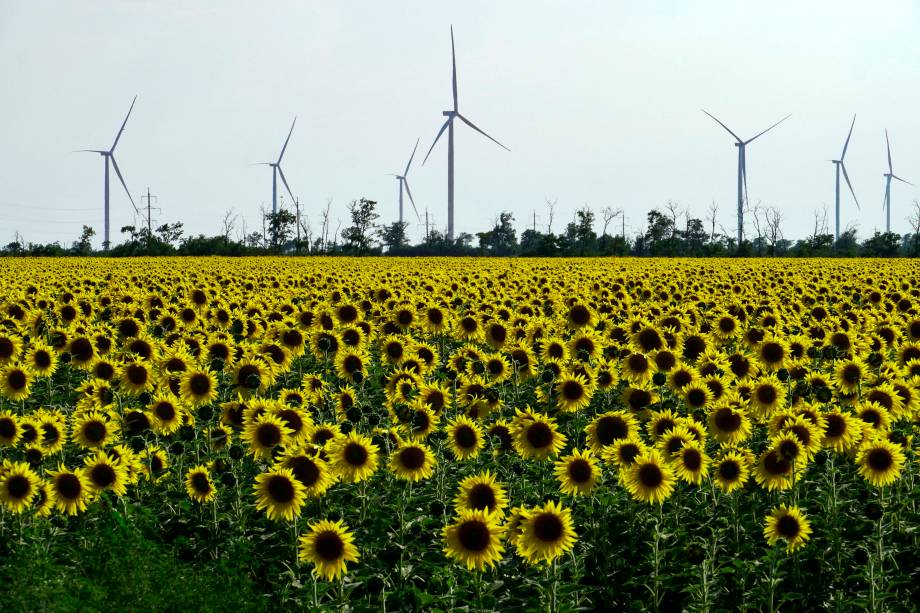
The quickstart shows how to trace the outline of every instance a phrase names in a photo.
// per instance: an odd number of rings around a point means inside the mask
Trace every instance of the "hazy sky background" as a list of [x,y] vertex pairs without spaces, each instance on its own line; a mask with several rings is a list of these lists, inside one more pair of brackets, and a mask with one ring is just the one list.
[[[859,211],[848,194],[842,205],[842,227],[855,223],[863,237],[884,226],[885,127],[891,134],[895,173],[920,185],[920,5],[909,1],[647,2],[413,2],[71,1],[0,0],[0,46],[4,90],[0,103],[0,243],[7,243],[18,229],[28,242],[73,241],[85,222],[102,235],[103,158],[71,150],[109,147],[135,93],[139,99],[115,155],[138,205],[148,185],[159,198],[157,221],[184,221],[188,233],[218,234],[223,213],[232,206],[253,230],[259,226],[259,206],[271,202],[271,169],[248,164],[276,159],[294,114],[299,118],[282,167],[316,232],[326,199],[333,199],[334,216],[345,220],[347,202],[363,196],[378,200],[382,223],[397,220],[397,182],[385,173],[401,172],[418,137],[420,153],[408,178],[418,205],[440,228],[446,226],[446,138],[423,167],[420,163],[450,104],[450,23],[456,32],[460,111],[513,150],[509,154],[458,122],[456,134],[456,232],[487,230],[501,209],[513,210],[518,229],[548,221],[544,197],[559,198],[553,230],[559,232],[581,205],[624,207],[628,235],[643,227],[647,211],[674,199],[701,219],[714,199],[720,206],[720,222],[733,234],[737,153],[730,136],[699,110],[708,109],[746,139],[791,112],[792,118],[748,147],[749,199],[783,209],[786,238],[810,234],[814,209],[827,205],[829,229],[833,228],[834,166],[825,160],[839,156],[852,114],[858,116],[846,163],[862,207]],[[903,233],[919,188],[894,183],[892,229]],[[112,172],[112,233],[135,220],[134,210]],[[423,233],[406,201],[413,239]]]

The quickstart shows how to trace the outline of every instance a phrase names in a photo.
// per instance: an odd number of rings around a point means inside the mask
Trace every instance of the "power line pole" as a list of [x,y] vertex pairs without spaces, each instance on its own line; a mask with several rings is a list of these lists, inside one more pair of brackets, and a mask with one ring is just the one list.
[[299,197],[295,199],[296,221],[297,228],[297,232],[298,250],[301,237],[300,232],[300,214],[299,201]]
[[151,207],[152,200],[156,199],[158,202],[158,196],[154,195],[151,195],[150,189],[148,186],[146,195],[141,197],[142,200],[146,198],[147,202],[147,213],[146,217],[147,223],[148,234],[152,236],[151,210],[152,206]]
[[536,234],[536,230],[537,216],[535,209],[533,212],[533,230],[534,234]]
[[425,239],[426,243],[430,242],[429,229],[429,223],[428,210],[426,207],[425,214]]

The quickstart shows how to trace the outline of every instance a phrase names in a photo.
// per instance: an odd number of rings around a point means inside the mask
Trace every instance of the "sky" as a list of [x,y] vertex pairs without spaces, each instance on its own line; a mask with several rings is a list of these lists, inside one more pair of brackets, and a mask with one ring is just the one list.
[[[225,212],[239,216],[234,233],[261,229],[260,206],[271,207],[271,169],[250,164],[276,159],[295,115],[298,119],[282,165],[307,223],[318,234],[322,210],[331,199],[333,224],[347,225],[347,203],[364,196],[377,201],[381,224],[397,221],[398,184],[388,173],[402,173],[417,138],[422,140],[408,179],[423,223],[426,209],[433,227],[446,227],[446,138],[421,165],[450,105],[450,25],[455,30],[460,112],[511,149],[509,153],[461,124],[456,127],[456,232],[488,230],[501,210],[513,211],[518,232],[535,225],[544,232],[549,221],[546,199],[557,201],[551,230],[559,233],[581,206],[623,208],[628,236],[642,230],[648,210],[673,202],[701,219],[715,201],[719,226],[735,234],[737,153],[730,135],[700,111],[705,108],[746,139],[791,112],[791,118],[747,147],[749,202],[782,210],[785,238],[809,236],[825,206],[830,231],[834,222],[834,168],[854,113],[857,120],[845,162],[861,207],[843,190],[840,227],[854,226],[863,238],[884,227],[885,128],[890,134],[895,175],[920,184],[920,37],[920,5],[909,0],[736,2],[624,1],[372,1],[96,0],[0,0],[0,39],[4,92],[0,99],[0,245],[20,234],[28,242],[75,241],[84,223],[95,228],[100,245],[103,225],[103,159],[73,150],[109,148],[135,94],[139,97],[115,155],[138,208],[148,187],[155,198],[154,223],[182,221],[188,234],[219,234]],[[906,232],[918,188],[896,182],[892,187],[892,231]],[[113,172],[110,186],[113,243],[121,226],[141,222]],[[406,200],[410,236],[417,241],[425,231]]]

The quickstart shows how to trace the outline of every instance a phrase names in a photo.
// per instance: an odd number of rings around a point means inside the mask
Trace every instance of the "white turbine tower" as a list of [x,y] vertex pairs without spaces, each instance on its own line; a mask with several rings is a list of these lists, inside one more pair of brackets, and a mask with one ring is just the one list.
[[840,183],[841,171],[858,209],[859,203],[852,186],[847,173],[844,162],[845,156],[855,123],[855,113],[839,160],[828,160],[835,164],[836,170],[835,199],[835,241],[839,241],[840,229]]
[[452,69],[452,79],[453,109],[441,112],[447,118],[437,134],[431,147],[423,160],[424,165],[442,134],[447,130],[448,134],[448,220],[447,239],[452,240],[454,236],[454,129],[453,125],[454,119],[458,118],[467,125],[503,148],[510,152],[510,149],[486,133],[461,114],[458,109],[457,77],[453,30],[451,25]]
[[409,187],[407,176],[419,143],[419,139],[418,138],[403,175],[392,174],[398,180],[399,186],[399,223],[403,224],[403,196],[404,188],[409,198],[419,222],[420,222],[420,217]]
[[273,171],[272,186],[272,214],[277,213],[277,180],[279,175],[290,197],[294,201],[295,199],[286,180],[285,176],[281,167],[281,162],[291,137],[296,121],[296,116],[295,116],[288,135],[276,162],[265,162],[255,164],[257,165],[266,165],[271,166]]
[[714,120],[733,136],[736,140],[735,145],[738,149],[738,167],[737,188],[738,192],[737,213],[737,218],[738,228],[737,232],[738,248],[740,249],[743,237],[743,208],[748,195],[746,176],[746,146],[790,117],[792,115],[788,115],[782,119],[748,140],[743,140],[718,119],[707,111],[703,110],[703,112]]
[[109,165],[113,167],[131,202],[137,213],[137,208],[129,191],[115,159],[114,154],[115,149],[124,130],[127,122],[137,98],[136,95],[110,149],[108,150],[79,150],[79,152],[87,152],[98,153],[104,157],[105,171],[104,178],[104,239],[103,248],[108,251],[110,244],[110,200],[109,177]]
[[890,232],[891,201],[890,194],[891,180],[895,179],[909,185],[913,184],[893,174],[891,153],[890,148],[890,141],[888,135],[887,128],[885,131],[886,139],[888,166],[888,172],[883,174],[886,179],[886,185],[883,203],[883,209],[886,210],[886,232]]

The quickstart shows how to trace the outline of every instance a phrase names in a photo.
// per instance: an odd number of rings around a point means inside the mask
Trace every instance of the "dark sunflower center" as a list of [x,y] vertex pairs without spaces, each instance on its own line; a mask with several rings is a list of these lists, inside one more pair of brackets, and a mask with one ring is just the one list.
[[850,364],[845,367],[842,371],[842,377],[846,382],[850,384],[854,384],[858,382],[860,378],[861,374],[861,370],[858,365]]
[[843,435],[846,431],[846,421],[843,416],[836,414],[829,414],[827,418],[826,436],[832,438],[837,438]]
[[526,437],[529,444],[536,449],[542,449],[547,447],[553,442],[553,435],[552,431],[548,425],[542,422],[538,422],[531,425],[527,428]]
[[724,432],[732,432],[736,431],[741,427],[742,421],[742,417],[730,408],[725,407],[716,411],[714,418],[714,421],[718,429]]
[[684,439],[680,436],[674,436],[667,441],[666,447],[669,453],[674,453],[682,449],[685,443]]
[[627,363],[629,368],[632,372],[640,374],[646,372],[649,367],[649,363],[646,357],[642,354],[632,353],[627,359]]
[[662,436],[672,429],[676,426],[675,422],[671,419],[666,417],[665,418],[659,419],[654,426],[654,430],[657,436]]
[[57,476],[55,483],[56,488],[59,495],[68,500],[73,500],[78,498],[82,491],[82,485],[79,478],[73,474],[68,473]]
[[90,478],[96,487],[105,488],[110,486],[116,481],[117,477],[116,473],[112,466],[105,464],[96,464],[90,471]]
[[340,536],[334,532],[324,532],[317,535],[314,542],[314,549],[317,555],[324,560],[330,562],[338,560],[343,556],[345,549],[345,545]]
[[13,499],[22,499],[29,495],[32,488],[31,483],[27,477],[18,475],[8,479],[6,486],[8,495]]
[[258,367],[250,364],[246,364],[240,368],[237,378],[238,384],[249,389],[257,389],[261,384],[260,373]]
[[775,388],[770,385],[764,385],[757,388],[756,392],[756,396],[759,402],[766,405],[773,404],[777,399],[778,394]]
[[664,476],[659,466],[652,464],[643,464],[638,471],[638,479],[643,486],[647,488],[655,488],[663,484]]
[[386,345],[386,351],[389,357],[393,359],[399,359],[403,354],[403,349],[402,345],[398,342],[392,342]]
[[700,389],[692,389],[687,395],[687,400],[690,405],[694,407],[701,407],[706,401],[706,395],[704,391]]
[[805,446],[809,445],[811,441],[811,435],[810,430],[806,427],[802,425],[792,425],[789,429]]
[[52,444],[57,442],[61,438],[61,433],[55,425],[50,423],[42,424],[42,435],[43,441],[47,444]]
[[282,439],[282,434],[281,430],[277,425],[269,423],[265,423],[260,425],[259,425],[256,431],[256,438],[261,446],[265,448],[273,447],[279,444]]
[[133,364],[128,366],[127,373],[128,380],[135,385],[142,385],[146,384],[148,377],[148,372],[144,366]]
[[46,351],[42,350],[34,353],[34,361],[35,365],[42,369],[47,368],[51,366],[51,355]]
[[567,467],[567,472],[569,477],[574,483],[581,484],[590,482],[593,474],[592,468],[589,462],[581,458],[577,458],[569,463]]
[[677,370],[673,375],[672,380],[675,387],[680,388],[684,387],[692,382],[692,375],[689,371],[683,370]]
[[573,380],[565,381],[562,387],[562,394],[565,399],[569,401],[579,401],[584,395],[584,387],[577,381]]
[[425,460],[425,454],[423,450],[417,447],[408,447],[399,452],[399,461],[406,470],[415,471],[423,467]]
[[303,421],[297,411],[290,409],[284,409],[279,411],[277,415],[294,434],[299,433],[303,426]]
[[17,430],[15,422],[10,418],[0,418],[0,437],[7,439],[11,439],[15,435]]
[[540,540],[546,543],[553,543],[559,540],[564,534],[564,526],[560,518],[556,515],[552,513],[542,513],[533,519],[533,531],[535,536]]
[[877,411],[871,408],[865,410],[860,414],[860,418],[865,422],[875,427],[879,426],[881,422],[881,414]]
[[496,505],[496,501],[495,492],[489,484],[480,483],[471,488],[468,495],[468,501],[471,508],[478,510],[483,510],[492,511]]
[[11,389],[18,391],[24,389],[27,384],[27,378],[24,372],[15,368],[14,370],[10,371],[7,377],[8,383]]
[[799,521],[794,517],[790,515],[784,515],[777,520],[776,527],[777,533],[781,536],[787,539],[792,539],[799,535],[800,529]]
[[763,466],[767,473],[775,476],[788,474],[791,468],[789,461],[776,450],[770,450],[764,458]]
[[209,377],[202,373],[195,373],[190,379],[189,386],[193,394],[197,396],[203,396],[208,394],[211,390],[211,382]]
[[893,457],[889,450],[884,448],[876,448],[868,452],[867,457],[867,463],[875,472],[883,472],[889,469],[894,463]]
[[890,411],[893,407],[893,400],[891,396],[883,391],[879,390],[871,390],[867,396],[867,400],[870,401],[876,402],[885,408]]
[[160,421],[168,422],[172,421],[176,415],[176,411],[170,402],[160,402],[154,407],[154,412]]
[[780,344],[772,342],[763,343],[761,350],[761,355],[768,364],[773,364],[781,361],[784,356],[784,352],[783,348]]
[[99,443],[104,439],[107,433],[107,429],[105,425],[98,421],[93,421],[88,423],[84,426],[83,431],[85,438],[92,443]]
[[570,319],[576,326],[585,326],[590,320],[590,312],[584,305],[577,305],[570,309]]
[[350,355],[343,361],[344,368],[347,373],[352,374],[361,370],[363,365],[360,357],[354,355]]
[[15,349],[12,341],[8,338],[0,338],[0,359],[9,359],[13,354]]
[[318,445],[322,445],[333,438],[334,438],[335,434],[329,429],[323,428],[315,431],[313,435],[313,442]]
[[607,416],[599,419],[597,423],[596,434],[598,441],[601,445],[609,445],[618,439],[627,437],[629,429],[626,421],[619,417],[613,416]]
[[71,343],[70,352],[76,360],[84,362],[90,360],[93,355],[93,347],[91,342],[85,338],[78,338]]
[[208,494],[211,490],[211,485],[209,479],[204,473],[199,472],[192,475],[191,482],[193,489],[200,494]]
[[702,466],[702,454],[696,449],[690,448],[685,450],[682,456],[683,465],[688,470],[692,472],[698,471]]
[[298,480],[306,487],[311,487],[319,481],[320,475],[320,471],[316,463],[308,457],[302,456],[297,456],[287,461],[286,467],[290,469]]
[[273,501],[283,504],[291,502],[295,496],[295,489],[293,483],[286,477],[281,475],[277,475],[270,478],[266,488]]
[[734,460],[725,460],[720,464],[718,469],[719,475],[724,481],[732,482],[740,476],[741,469],[738,463]]
[[475,447],[477,440],[477,436],[474,429],[467,425],[463,425],[456,429],[454,436],[454,440],[459,447],[463,449],[467,449]]
[[640,409],[650,404],[652,400],[651,392],[643,389],[634,389],[629,392],[628,401],[629,404],[632,409]]
[[491,534],[486,524],[478,520],[469,520],[461,524],[458,528],[458,539],[461,545],[465,550],[473,552],[480,552],[485,550],[489,546],[491,539]]
[[641,331],[638,335],[637,340],[643,351],[650,352],[661,348],[663,345],[660,335],[654,329],[648,328]]
[[369,457],[367,449],[362,445],[353,441],[352,443],[347,444],[344,450],[344,457],[347,463],[354,467],[361,467],[365,465]]

